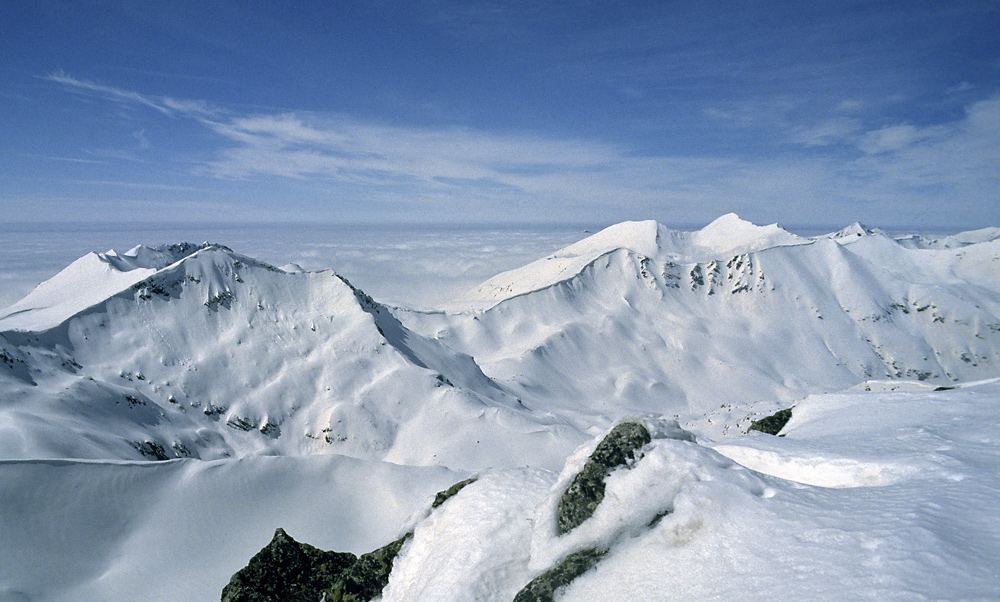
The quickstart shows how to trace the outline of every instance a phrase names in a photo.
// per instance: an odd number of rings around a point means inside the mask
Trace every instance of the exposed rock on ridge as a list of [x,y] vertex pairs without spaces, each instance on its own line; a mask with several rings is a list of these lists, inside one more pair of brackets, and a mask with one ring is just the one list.
[[748,430],[751,431],[758,431],[772,435],[778,435],[792,417],[792,410],[788,408],[779,411],[769,416],[752,422]]
[[[250,560],[247,566],[236,573],[222,591],[221,602],[314,602],[321,599],[327,602],[367,602],[379,596],[386,586],[395,559],[403,545],[412,536],[412,532],[374,551],[359,556],[349,553],[324,551],[294,540],[282,528],[278,528],[271,542]],[[470,477],[435,495],[431,508],[437,508],[476,479]]]
[[250,560],[249,565],[236,573],[222,591],[221,602],[314,602],[319,598],[317,594],[339,578],[347,570],[359,560],[354,554],[323,551],[307,544],[297,542],[282,529],[278,528],[269,544]]
[[651,442],[651,436],[645,426],[632,422],[622,422],[613,428],[592,453],[583,469],[576,476],[559,501],[557,524],[557,533],[561,535],[569,532],[590,517],[604,498],[605,480],[614,469],[637,459],[637,452],[643,446]]

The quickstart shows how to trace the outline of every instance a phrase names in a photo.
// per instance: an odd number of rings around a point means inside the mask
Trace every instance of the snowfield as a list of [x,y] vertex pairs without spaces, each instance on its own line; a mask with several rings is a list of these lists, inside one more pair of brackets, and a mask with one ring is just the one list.
[[[183,244],[86,255],[0,313],[0,601],[216,600],[231,577],[282,527],[294,538],[325,550],[364,553],[411,532],[395,561],[382,601],[512,601],[527,584],[579,552],[597,551],[597,564],[556,592],[556,600],[1000,600],[1000,261],[1000,228],[943,237],[894,237],[858,224],[810,239],[727,215],[696,232],[678,232],[651,221],[621,223],[516,270],[500,274],[435,310],[385,306],[332,271],[281,270],[217,244]],[[606,478],[604,499],[581,525],[559,536],[555,518],[561,497],[605,434],[623,420],[643,424],[653,439]],[[791,417],[778,436],[748,430],[753,421],[790,407]],[[435,493],[471,476],[477,478],[438,508],[430,507]]]

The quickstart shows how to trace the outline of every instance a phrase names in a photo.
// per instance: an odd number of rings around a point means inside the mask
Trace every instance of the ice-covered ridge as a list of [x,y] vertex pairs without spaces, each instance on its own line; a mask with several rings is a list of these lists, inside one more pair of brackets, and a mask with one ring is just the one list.
[[[722,399],[739,402],[763,398],[792,400],[814,392],[840,390],[874,378],[921,380],[937,386],[1000,375],[1000,240],[987,240],[954,249],[909,249],[881,232],[858,224],[842,231],[846,236],[827,235],[808,239],[786,237],[777,227],[757,228],[728,215],[700,233],[676,233],[650,222],[621,224],[519,270],[502,274],[483,285],[476,294],[482,303],[437,314],[412,314],[405,317],[418,331],[445,337],[448,344],[476,358],[486,373],[527,396],[546,399],[548,407],[600,412],[588,402],[634,411],[671,406],[704,412]],[[694,252],[696,240],[716,241],[714,249],[725,249],[716,235],[727,225],[737,232],[727,247],[746,251],[718,258]]]
[[990,227],[946,236],[937,237],[917,234],[899,237],[895,240],[902,246],[913,249],[956,249],[972,245],[1000,240],[1000,227]]

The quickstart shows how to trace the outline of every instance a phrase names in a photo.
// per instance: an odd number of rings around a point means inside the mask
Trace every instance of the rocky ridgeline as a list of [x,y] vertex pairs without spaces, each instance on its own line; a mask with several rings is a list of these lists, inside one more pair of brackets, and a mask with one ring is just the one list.
[[[368,602],[380,596],[387,583],[396,557],[405,542],[412,536],[412,532],[373,552],[359,556],[349,553],[324,551],[295,540],[279,527],[270,543],[251,559],[247,566],[236,573],[222,591],[221,602]],[[651,441],[650,433],[642,424],[623,422],[616,426],[599,444],[559,500],[556,523],[559,536],[568,533],[590,517],[604,498],[605,480],[614,470],[638,460],[639,450]],[[551,602],[559,590],[595,566],[606,554],[608,550],[593,548],[572,553],[528,583],[514,598],[514,602]],[[431,506],[433,511],[476,479],[466,479],[437,494]]]

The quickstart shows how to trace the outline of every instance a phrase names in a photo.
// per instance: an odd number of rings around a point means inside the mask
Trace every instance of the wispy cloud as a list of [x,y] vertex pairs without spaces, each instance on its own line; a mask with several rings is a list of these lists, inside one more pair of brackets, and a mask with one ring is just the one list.
[[964,219],[995,218],[1000,202],[1000,97],[971,104],[962,118],[949,123],[920,127],[902,123],[874,128],[865,127],[864,104],[854,100],[831,100],[826,111],[799,112],[796,103],[772,101],[755,113],[754,102],[709,110],[707,116],[758,132],[763,122],[773,124],[776,139],[793,145],[784,151],[752,158],[734,153],[699,156],[640,155],[633,149],[596,140],[549,136],[536,133],[498,133],[464,128],[391,125],[314,112],[275,112],[239,113],[200,101],[152,96],[84,81],[59,73],[48,78],[75,91],[115,102],[145,107],[172,118],[192,123],[216,135],[217,144],[194,170],[222,181],[304,182],[335,211],[362,201],[410,216],[417,210],[438,218],[549,219],[569,215],[596,220],[656,217],[676,221],[699,221],[733,209],[751,219],[805,223],[816,220],[819,205],[824,219],[847,222],[860,219],[878,223],[879,217],[902,208],[928,212],[945,201],[959,207]]
[[51,161],[86,164],[90,164],[95,165],[104,163],[103,161],[94,159],[88,159],[73,157],[60,157],[54,156],[32,155],[24,155],[27,156],[35,157]]
[[842,143],[846,140],[856,135],[863,127],[860,119],[837,116],[813,124],[792,126],[790,134],[790,141],[810,147],[816,147],[829,146]]
[[202,188],[180,185],[160,184],[156,183],[134,182],[111,180],[71,180],[70,183],[78,185],[109,187],[117,187],[137,189],[159,190],[168,191],[183,191],[202,192]]
[[207,102],[177,99],[163,96],[152,96],[75,78],[61,71],[48,74],[44,79],[58,83],[78,93],[95,95],[122,104],[133,104],[147,107],[168,116],[200,116],[207,117],[217,113]]
[[871,131],[861,137],[857,146],[868,155],[855,162],[857,173],[873,182],[871,193],[882,192],[897,198],[907,194],[918,198],[918,193],[928,188],[942,190],[937,200],[948,203],[961,203],[963,199],[977,199],[990,216],[1000,215],[1000,113],[1000,96],[971,104],[962,119],[946,124],[924,127],[902,124]]

